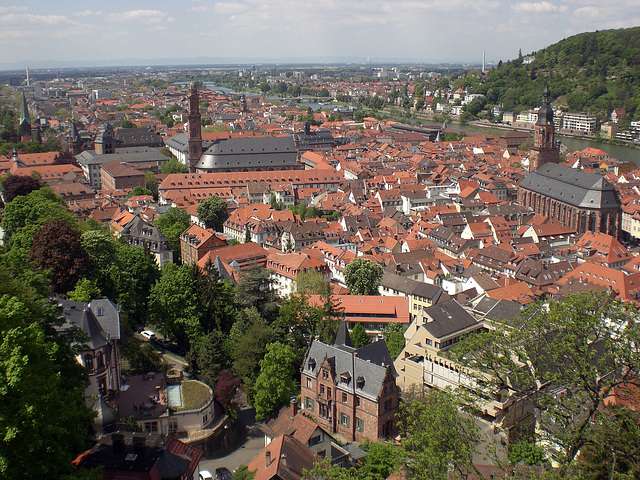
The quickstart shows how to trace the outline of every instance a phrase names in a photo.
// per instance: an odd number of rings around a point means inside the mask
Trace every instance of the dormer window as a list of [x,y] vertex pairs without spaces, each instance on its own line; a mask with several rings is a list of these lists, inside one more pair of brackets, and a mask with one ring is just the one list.
[[308,362],[308,367],[311,371],[315,370],[316,364],[316,362],[314,358],[311,358]]
[[358,376],[356,382],[356,387],[359,389],[363,389],[363,388],[365,384],[365,378],[362,376]]
[[340,381],[348,385],[350,383],[351,377],[350,373],[349,372],[345,372],[341,374]]

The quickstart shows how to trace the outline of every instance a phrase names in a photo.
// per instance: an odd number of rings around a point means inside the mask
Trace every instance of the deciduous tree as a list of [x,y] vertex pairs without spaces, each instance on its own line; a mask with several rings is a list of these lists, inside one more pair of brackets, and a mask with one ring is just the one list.
[[222,226],[228,217],[227,204],[225,200],[216,195],[214,195],[201,201],[196,209],[197,216],[205,224],[206,228],[211,228],[221,232]]
[[346,267],[344,271],[345,282],[352,295],[378,295],[378,288],[382,280],[383,270],[380,265],[370,260],[358,258],[349,263]]
[[476,445],[480,438],[478,428],[472,419],[461,414],[454,396],[447,392],[438,390],[432,390],[426,393],[415,394],[401,403],[399,426],[402,437],[402,443],[407,455],[405,466],[410,478],[418,480],[444,480],[448,478],[448,469],[472,465]]
[[80,232],[63,220],[56,220],[45,224],[35,233],[29,255],[39,271],[44,272],[48,271],[48,275],[51,281],[51,289],[58,293],[65,294],[72,290],[85,273],[88,265],[89,257],[82,247],[80,241]]
[[277,342],[267,346],[267,352],[264,358],[260,363],[260,372],[255,384],[255,395],[253,403],[256,411],[256,419],[263,420],[269,415],[273,413],[283,404],[287,402],[294,390],[294,383],[292,378],[295,370],[294,365],[296,356],[294,351],[287,345]]
[[371,339],[366,332],[364,326],[360,323],[356,323],[353,329],[350,333],[350,337],[353,345],[355,348],[359,348],[370,343]]
[[31,192],[40,189],[42,185],[41,181],[34,177],[22,175],[9,175],[2,183],[2,188],[4,200],[7,203],[11,202],[16,196],[25,196]]
[[640,343],[640,330],[635,306],[612,298],[606,292],[569,295],[564,301],[537,302],[516,318],[497,323],[494,330],[469,336],[455,348],[458,362],[482,373],[487,389],[478,388],[478,394],[483,395],[497,388],[505,389],[516,399],[530,403],[535,414],[536,428],[541,440],[546,443],[560,466],[559,474],[564,476],[584,446],[590,443],[596,425],[606,420],[605,400],[618,388],[637,388],[639,381],[640,352],[637,347]]

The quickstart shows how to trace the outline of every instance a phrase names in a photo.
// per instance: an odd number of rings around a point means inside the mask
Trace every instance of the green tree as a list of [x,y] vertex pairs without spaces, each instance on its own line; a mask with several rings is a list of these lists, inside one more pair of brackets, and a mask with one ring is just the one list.
[[205,224],[206,228],[211,228],[217,231],[222,231],[222,226],[228,217],[227,204],[225,200],[216,195],[207,198],[201,201],[196,209],[197,216]]
[[331,293],[331,284],[325,281],[321,273],[314,269],[311,269],[305,272],[300,272],[297,277],[296,284],[296,289],[297,293],[311,295],[313,294],[326,295]]
[[81,278],[78,282],[73,290],[68,293],[68,299],[79,302],[89,302],[94,299],[98,298],[102,298],[102,295],[94,280],[90,280],[86,278]]
[[88,431],[93,415],[85,406],[83,396],[84,387],[87,383],[86,371],[76,362],[72,351],[55,332],[51,326],[55,319],[55,312],[50,304],[27,285],[16,279],[11,272],[0,266],[0,335],[0,439],[0,478],[14,479],[53,478],[68,471],[70,461],[87,446]]
[[367,450],[367,455],[364,459],[362,467],[358,471],[358,478],[365,480],[374,480],[388,477],[401,467],[404,457],[404,452],[390,443],[363,443],[363,449]]
[[357,258],[349,263],[346,267],[344,271],[345,282],[352,295],[379,295],[378,288],[382,280],[383,271],[382,267],[378,264],[366,259]]
[[605,399],[622,386],[637,384],[640,353],[637,348],[640,341],[640,327],[636,321],[637,311],[634,306],[611,298],[603,291],[567,296],[564,301],[537,302],[516,318],[496,323],[495,329],[468,337],[453,349],[457,359],[464,367],[471,366],[484,377],[478,394],[483,395],[498,388],[507,390],[513,397],[531,404],[538,434],[541,440],[550,445],[551,453],[559,464],[559,474],[564,476],[583,447],[590,442],[596,425],[605,419]]
[[161,170],[163,174],[173,174],[177,173],[179,174],[188,172],[187,166],[183,164],[176,159],[172,157],[170,160],[162,164]]
[[75,217],[67,208],[63,199],[59,197],[49,187],[43,187],[24,196],[17,196],[5,206],[2,219],[2,226],[5,233],[4,242],[10,249],[15,245],[30,250],[34,234],[46,223],[57,220],[63,220],[72,226],[78,225]]
[[137,128],[137,125],[129,119],[123,118],[120,123],[120,126],[123,128]]
[[391,322],[384,327],[382,331],[383,337],[387,345],[391,358],[395,360],[405,347],[405,340],[404,333],[406,328],[399,323],[395,322]]
[[270,91],[271,89],[270,85],[266,82],[268,81],[262,81],[259,86],[260,90],[264,93],[266,93]]
[[401,404],[398,424],[403,438],[403,445],[407,456],[405,467],[410,477],[419,480],[430,480],[447,479],[450,467],[472,466],[476,446],[480,438],[478,427],[472,419],[461,414],[455,397],[446,391],[431,390],[426,393],[409,395]]
[[181,263],[181,248],[180,237],[185,230],[191,225],[190,216],[185,210],[171,207],[163,214],[159,216],[155,223],[155,224],[162,232],[166,237],[170,246],[174,253],[174,261],[177,263]]
[[240,338],[234,347],[233,354],[233,372],[243,380],[248,398],[252,400],[254,392],[253,388],[260,369],[260,362],[264,357],[267,350],[267,345],[271,343],[275,340],[275,334],[272,328],[263,321],[252,324]]
[[190,365],[190,373],[195,375],[197,379],[202,381],[214,389],[220,372],[228,366],[229,355],[225,348],[226,344],[226,335],[218,330],[214,330],[203,336],[196,339],[193,343],[187,358]]
[[289,400],[290,396],[294,391],[294,383],[292,378],[295,371],[294,365],[296,358],[295,352],[287,345],[277,342],[268,345],[266,354],[264,358],[260,363],[260,373],[256,380],[255,387],[255,395],[253,404],[256,411],[256,419],[263,420],[269,415],[277,411],[278,408]]
[[153,192],[149,189],[141,186],[136,186],[131,190],[127,196],[127,198],[134,197],[132,196],[137,196],[146,195],[153,196]]
[[365,328],[362,324],[358,322],[350,333],[350,337],[353,345],[355,348],[359,348],[370,343],[371,339],[366,332]]
[[540,465],[545,461],[546,457],[544,450],[542,447],[530,442],[524,441],[520,441],[511,446],[508,458],[509,458],[509,464],[516,465],[522,462],[533,466]]
[[241,464],[233,474],[231,480],[253,480],[255,476],[256,472],[254,471],[249,471],[247,465]]
[[166,336],[182,346],[187,347],[196,343],[203,333],[201,322],[201,314],[194,284],[193,284],[190,265],[178,266],[174,264],[168,264],[162,270],[161,278],[151,289],[149,297],[149,312],[153,321],[158,325],[158,329]]

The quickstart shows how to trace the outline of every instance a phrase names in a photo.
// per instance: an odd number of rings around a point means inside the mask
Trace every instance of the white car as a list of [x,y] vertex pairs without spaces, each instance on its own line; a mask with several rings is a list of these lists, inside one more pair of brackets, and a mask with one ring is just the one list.
[[199,474],[199,480],[213,480],[214,478],[212,474],[207,470],[201,470]]
[[154,340],[156,337],[154,332],[149,330],[144,330],[139,334],[142,336],[146,339],[149,340]]

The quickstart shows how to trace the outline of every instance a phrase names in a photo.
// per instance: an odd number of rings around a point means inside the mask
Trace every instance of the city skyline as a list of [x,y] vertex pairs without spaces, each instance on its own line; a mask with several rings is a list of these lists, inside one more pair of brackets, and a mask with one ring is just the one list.
[[365,61],[377,62],[390,60],[432,63],[481,63],[483,49],[488,63],[515,58],[520,50],[525,54],[538,50],[569,36],[583,32],[640,25],[640,14],[632,0],[617,0],[604,4],[590,0],[511,2],[503,0],[480,0],[473,2],[458,0],[381,0],[374,2],[359,0],[328,0],[309,3],[289,0],[185,1],[177,11],[176,3],[163,0],[131,3],[118,0],[106,3],[88,0],[80,6],[67,0],[46,3],[26,0],[19,5],[0,7],[0,37],[4,47],[0,56],[0,68],[41,67],[130,64],[137,58],[149,64],[173,63],[190,64],[214,59],[221,63]]

